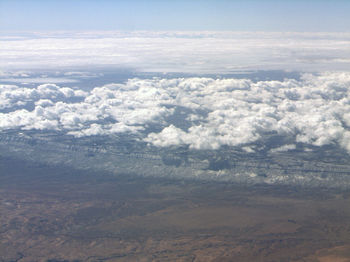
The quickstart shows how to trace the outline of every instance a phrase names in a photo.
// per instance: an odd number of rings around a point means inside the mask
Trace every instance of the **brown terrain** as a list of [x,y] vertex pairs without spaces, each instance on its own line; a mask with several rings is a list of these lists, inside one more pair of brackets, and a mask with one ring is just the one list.
[[106,174],[87,173],[62,167],[51,167],[36,165],[8,158],[0,158],[0,261],[18,261],[22,262],[37,261],[221,261],[294,261],[317,262],[343,262],[350,261],[350,192],[332,189],[283,187],[266,185],[254,186],[198,181],[178,181],[155,178],[116,177]]

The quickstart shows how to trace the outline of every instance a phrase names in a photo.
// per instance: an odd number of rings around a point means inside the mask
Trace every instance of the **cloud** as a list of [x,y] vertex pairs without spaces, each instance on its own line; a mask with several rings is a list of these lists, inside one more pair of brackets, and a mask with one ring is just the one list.
[[[257,150],[256,143],[274,152],[293,150],[299,144],[316,146],[337,145],[350,152],[350,73],[304,74],[300,80],[288,79],[281,81],[262,81],[256,82],[246,79],[181,78],[171,79],[129,79],[125,84],[109,84],[86,91],[49,84],[40,85],[33,89],[10,85],[0,85],[0,130],[13,129],[21,129],[54,130],[78,137],[97,135],[109,135],[117,133],[131,133],[140,140],[157,147],[180,146],[185,145],[195,150],[208,149],[216,150],[223,146],[239,147],[245,151],[253,152]],[[281,138],[272,143],[268,138],[273,136]]]
[[16,107],[24,107],[29,104],[36,102],[38,102],[43,99],[46,99],[46,102],[49,103],[48,101],[61,101],[72,98],[78,98],[83,97],[87,94],[81,90],[75,90],[71,88],[65,87],[60,87],[54,84],[46,84],[40,85],[35,88],[29,88],[19,87],[15,85],[0,85],[0,110],[6,109],[10,109]]
[[[0,37],[0,56],[2,60],[0,68],[4,70],[41,69],[51,69],[55,70],[65,68],[110,67],[126,68],[150,72],[178,72],[201,73],[227,73],[242,70],[271,70],[269,69],[308,71],[341,70],[347,70],[350,65],[350,33],[306,33],[234,32],[107,32],[61,33],[57,33],[36,34],[23,38],[8,39],[7,37]],[[42,81],[39,79],[26,80],[31,82]]]
[[294,150],[296,149],[296,145],[294,144],[288,144],[275,148],[271,149],[270,151],[271,153],[280,152],[285,152],[290,150]]
[[74,83],[78,82],[78,81],[74,79],[62,78],[56,78],[40,77],[34,78],[30,77],[26,77],[24,78],[0,78],[0,81],[4,82],[13,83],[17,83],[36,84],[55,83],[57,84],[62,83]]

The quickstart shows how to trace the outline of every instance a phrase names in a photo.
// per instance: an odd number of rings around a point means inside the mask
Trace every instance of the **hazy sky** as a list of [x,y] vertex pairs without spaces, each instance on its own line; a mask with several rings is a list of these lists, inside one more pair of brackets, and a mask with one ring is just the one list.
[[344,0],[323,1],[319,0],[279,0],[201,0],[118,0],[113,1],[103,0],[0,0],[0,31],[64,30],[223,30],[248,31],[350,31],[350,1]]

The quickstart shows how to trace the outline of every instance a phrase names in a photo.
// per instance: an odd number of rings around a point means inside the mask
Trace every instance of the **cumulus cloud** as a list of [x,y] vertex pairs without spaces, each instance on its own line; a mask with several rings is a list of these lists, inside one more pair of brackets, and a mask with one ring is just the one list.
[[0,67],[5,70],[24,69],[32,69],[83,68],[91,66],[118,67],[150,72],[180,72],[203,73],[225,73],[240,70],[267,70],[271,69],[286,70],[318,71],[327,70],[347,70],[350,65],[350,33],[292,33],[246,32],[124,32],[88,32],[73,34],[69,33],[63,34],[58,33],[34,34],[25,38],[14,38],[0,37],[0,56],[2,60]]
[[[315,146],[337,145],[350,152],[350,73],[334,73],[304,74],[300,80],[288,79],[281,81],[264,81],[254,82],[248,79],[179,78],[173,79],[131,79],[123,84],[109,84],[86,91],[49,84],[40,85],[35,88],[27,88],[11,85],[0,85],[0,130],[13,129],[22,129],[55,130],[78,137],[97,135],[108,135],[118,133],[133,133],[138,139],[155,146],[162,147],[186,145],[193,149],[218,149],[223,146],[240,147],[243,151],[254,152],[257,144],[270,148],[271,153],[293,150],[298,143]],[[275,144],[267,144],[268,138],[273,136],[282,138]]]
[[16,107],[23,107],[27,105],[35,102],[40,103],[40,100],[46,100],[46,103],[50,103],[51,100],[56,101],[60,101],[65,100],[71,98],[77,98],[85,96],[85,92],[81,90],[75,90],[71,88],[65,87],[60,87],[54,84],[45,84],[37,86],[37,88],[27,88],[19,87],[15,85],[0,85],[0,110],[6,109],[10,109]]

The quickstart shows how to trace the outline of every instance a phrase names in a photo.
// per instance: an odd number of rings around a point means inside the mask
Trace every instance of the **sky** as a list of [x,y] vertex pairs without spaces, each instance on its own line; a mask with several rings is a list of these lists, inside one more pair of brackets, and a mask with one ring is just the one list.
[[254,31],[340,32],[350,32],[350,1],[344,0],[327,1],[323,0],[242,0],[177,0],[127,0],[98,0],[10,0],[0,0],[0,31],[6,32],[11,31],[23,31],[86,30],[173,30]]

